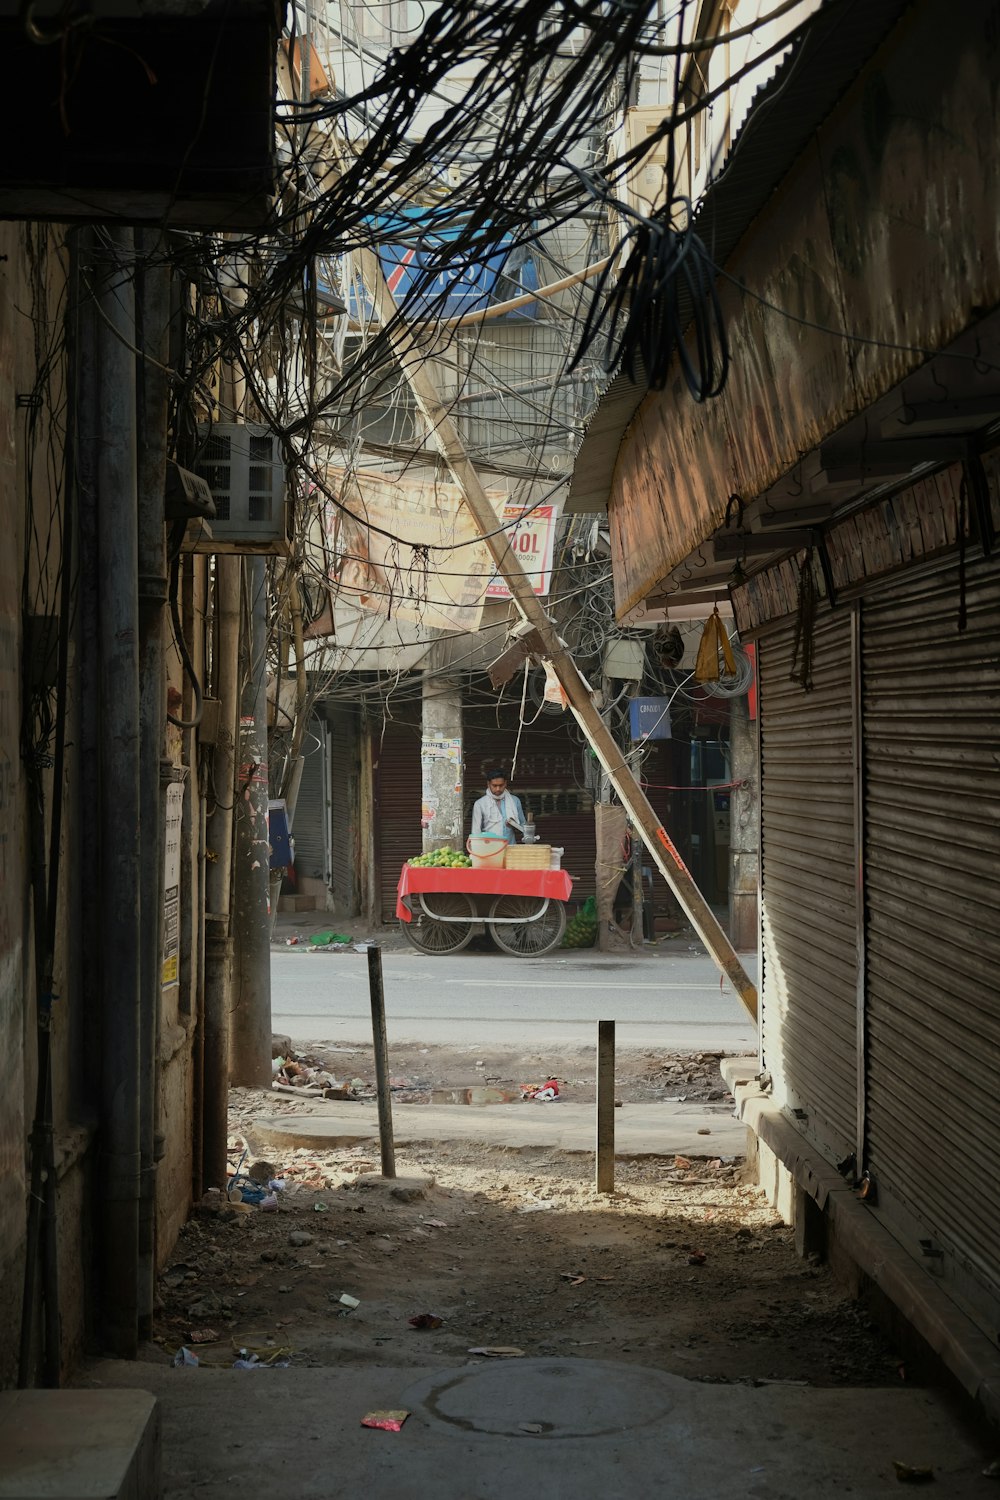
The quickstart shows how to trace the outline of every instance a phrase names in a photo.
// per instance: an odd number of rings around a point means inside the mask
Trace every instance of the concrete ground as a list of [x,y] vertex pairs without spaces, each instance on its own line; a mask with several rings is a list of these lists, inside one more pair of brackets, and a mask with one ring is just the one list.
[[[159,1398],[163,1428],[166,1500],[252,1500],[326,1500],[339,1495],[363,1495],[368,1500],[489,1500],[528,1495],[546,1500],[641,1500],[658,1494],[684,1500],[787,1500],[846,1495],[863,1500],[894,1494],[909,1471],[932,1470],[931,1492],[957,1500],[993,1493],[982,1471],[990,1455],[939,1399],[921,1390],[833,1390],[772,1384],[758,1388],[699,1384],[639,1366],[580,1359],[486,1359],[473,1357],[456,1369],[357,1367],[335,1370],[224,1371],[100,1361],[84,1372],[81,1384],[148,1389]],[[411,1413],[399,1432],[363,1428],[362,1417],[383,1410]]]
[[[499,1142],[514,1150],[526,1147],[547,1147],[573,1152],[593,1152],[595,1144],[595,1105],[555,1102],[473,1107],[460,1105],[416,1106],[393,1104],[393,1137],[400,1143],[431,1142],[438,1140]],[[615,1111],[616,1152],[628,1157],[688,1155],[730,1158],[745,1152],[746,1127],[733,1117],[731,1105],[662,1102],[647,1104],[627,1104]],[[378,1140],[377,1105],[368,1101],[325,1101],[314,1104],[310,1113],[257,1117],[252,1126],[253,1141],[260,1150],[305,1149],[326,1150]]]

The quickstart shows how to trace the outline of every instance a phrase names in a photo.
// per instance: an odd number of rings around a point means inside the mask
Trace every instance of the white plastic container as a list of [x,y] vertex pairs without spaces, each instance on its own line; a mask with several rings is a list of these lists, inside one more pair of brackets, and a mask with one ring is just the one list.
[[507,840],[501,836],[483,834],[468,837],[467,850],[470,856],[473,868],[494,869],[503,869],[507,847]]
[[554,847],[551,850],[550,863],[550,869],[555,870],[561,869],[561,859],[564,852],[564,848]]

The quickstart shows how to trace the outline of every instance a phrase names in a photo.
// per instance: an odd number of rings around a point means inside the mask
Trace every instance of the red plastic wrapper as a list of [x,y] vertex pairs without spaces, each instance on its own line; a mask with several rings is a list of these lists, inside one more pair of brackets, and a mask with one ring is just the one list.
[[380,1410],[369,1413],[361,1419],[361,1425],[364,1427],[399,1432],[410,1413],[405,1410]]

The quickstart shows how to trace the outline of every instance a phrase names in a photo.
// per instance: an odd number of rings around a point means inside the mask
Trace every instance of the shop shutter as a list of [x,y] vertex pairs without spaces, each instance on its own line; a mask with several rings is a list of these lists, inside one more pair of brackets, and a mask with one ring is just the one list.
[[360,796],[360,764],[359,753],[360,735],[357,708],[351,707],[328,707],[331,742],[332,782],[332,849],[331,853],[332,887],[337,911],[346,915],[356,915],[360,909],[359,877],[360,857],[360,831],[358,823]]
[[1000,718],[1000,583],[997,562],[969,561],[966,587],[967,629],[957,630],[961,580],[956,562],[914,573],[866,598],[862,612],[867,989],[867,1164],[879,1189],[875,1212],[952,1291],[994,1339],[1000,1323],[1000,1175],[1000,985],[1000,774],[997,743]]
[[854,744],[852,697],[852,625],[849,607],[835,612],[825,609],[816,622],[813,645],[813,687],[809,693],[791,679],[795,622],[787,621],[761,636],[759,647],[761,751],[761,906],[762,944],[761,1027],[763,1064],[774,1080],[775,1098],[796,1115],[799,1127],[833,1163],[855,1152],[857,1139],[857,927]]
[[419,723],[407,723],[394,719],[373,727],[373,752],[375,793],[377,878],[381,921],[395,923],[396,891],[402,865],[407,858],[419,854],[422,848],[421,810],[421,732]]
[[315,714],[310,720],[303,741],[304,765],[293,820],[293,831],[295,847],[295,868],[297,877],[322,880],[329,886],[330,880],[329,820],[329,762],[326,724]]

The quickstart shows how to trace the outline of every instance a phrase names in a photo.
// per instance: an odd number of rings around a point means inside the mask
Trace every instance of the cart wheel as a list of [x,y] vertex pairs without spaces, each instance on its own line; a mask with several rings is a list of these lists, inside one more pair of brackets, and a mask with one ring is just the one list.
[[[410,922],[400,922],[401,929],[413,946],[423,953],[441,955],[459,952],[468,944],[472,936],[477,915],[476,904],[470,895],[460,892],[436,892],[424,895],[424,900],[434,914],[430,916],[417,904]],[[449,920],[434,920],[438,915]],[[469,920],[450,920],[467,917]]]
[[[561,941],[566,928],[565,903],[550,899],[542,916],[532,919],[532,914],[538,911],[539,901],[537,897],[523,896],[500,896],[492,906],[489,916],[489,930],[496,944],[504,951],[514,956],[535,957],[552,951]],[[524,922],[509,920],[525,916]],[[497,918],[507,918],[508,922],[497,922]]]

